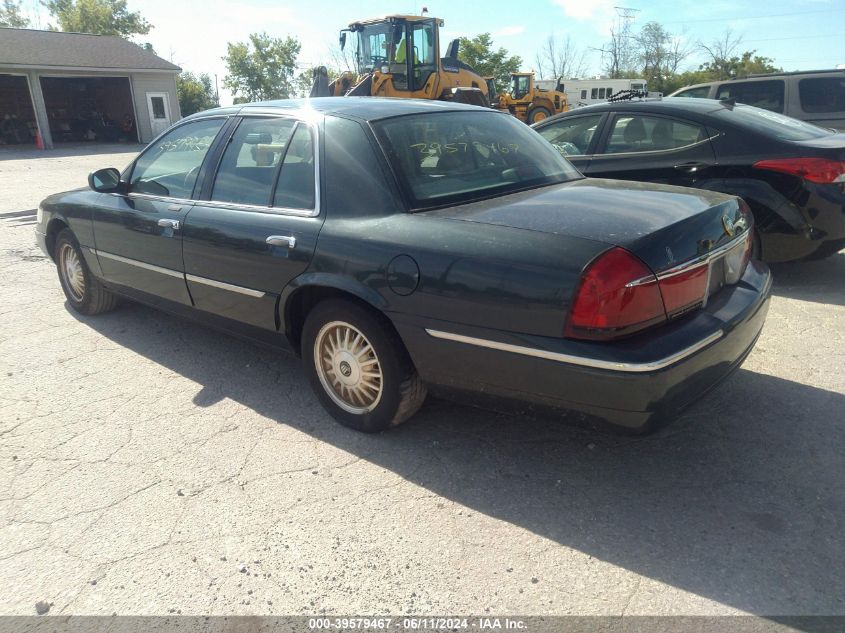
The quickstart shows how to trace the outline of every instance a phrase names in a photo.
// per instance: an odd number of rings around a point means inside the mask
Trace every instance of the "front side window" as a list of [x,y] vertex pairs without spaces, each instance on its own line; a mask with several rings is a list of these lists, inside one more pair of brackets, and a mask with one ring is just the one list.
[[552,144],[560,152],[565,155],[582,155],[586,154],[602,116],[601,114],[562,119],[539,130],[540,135]]
[[221,160],[211,194],[212,201],[257,206],[277,206],[286,208],[309,209],[314,206],[314,173],[313,144],[310,128],[305,124],[289,118],[244,118],[234,133]]
[[581,177],[579,172],[554,149],[532,130],[514,118],[497,113],[481,112],[450,112],[402,116],[375,122],[373,126],[391,165],[415,208],[458,203],[490,196],[567,181]]
[[783,112],[784,106],[784,80],[771,80],[769,81],[734,82],[720,85],[716,95],[716,100],[732,99],[736,102],[775,112]]
[[802,109],[808,113],[829,113],[845,111],[845,77],[833,77],[809,78],[799,80],[799,93]]
[[221,118],[194,121],[178,126],[146,149],[136,162],[132,170],[129,185],[129,192],[185,199],[190,198],[201,166],[211,144],[225,121]]
[[623,115],[615,119],[605,153],[609,154],[622,153],[672,150],[691,145],[704,140],[708,137],[705,128],[689,123],[667,118],[635,115]]

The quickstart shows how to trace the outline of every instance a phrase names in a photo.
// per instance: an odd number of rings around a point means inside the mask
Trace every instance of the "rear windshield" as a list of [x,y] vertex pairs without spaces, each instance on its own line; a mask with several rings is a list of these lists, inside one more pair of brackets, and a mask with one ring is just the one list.
[[374,128],[399,179],[411,198],[415,208],[447,205],[580,178],[581,174],[548,143],[526,125],[507,115],[479,110],[475,112],[445,112],[399,117],[376,122]]
[[816,139],[834,134],[834,132],[803,121],[766,110],[746,105],[739,104],[732,107],[722,108],[711,113],[717,118],[721,118],[738,125],[750,128],[757,132],[769,137],[789,141],[799,141]]

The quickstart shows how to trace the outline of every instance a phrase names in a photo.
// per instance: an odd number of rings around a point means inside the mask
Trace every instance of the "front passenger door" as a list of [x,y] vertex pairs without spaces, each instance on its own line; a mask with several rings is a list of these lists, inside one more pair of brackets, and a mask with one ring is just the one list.
[[589,115],[565,117],[554,120],[548,124],[537,129],[538,133],[549,142],[577,168],[584,173],[590,161],[590,156],[597,140],[604,114],[593,114]]
[[112,283],[171,301],[192,305],[185,282],[182,261],[182,235],[185,219],[192,205],[192,194],[200,168],[213,141],[225,122],[226,118],[210,118],[191,121],[177,127],[150,145],[138,158],[130,170],[126,193],[101,194],[100,203],[95,209],[92,217],[97,256],[105,279]]
[[608,124],[606,132],[586,171],[586,176],[641,181],[693,187],[716,163],[707,128],[697,123],[656,115],[617,113]]

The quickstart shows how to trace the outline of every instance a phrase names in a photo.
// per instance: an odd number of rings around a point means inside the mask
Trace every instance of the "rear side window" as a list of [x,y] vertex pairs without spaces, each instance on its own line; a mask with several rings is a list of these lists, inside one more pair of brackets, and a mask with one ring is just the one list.
[[246,118],[240,124],[223,155],[212,192],[212,201],[303,210],[313,209],[315,205],[315,174],[313,133],[307,124],[286,118],[270,118],[264,119]]
[[784,107],[784,80],[770,80],[768,81],[736,82],[720,85],[716,95],[716,100],[733,99],[737,102],[775,112],[783,113]]
[[845,77],[802,78],[799,82],[799,93],[802,109],[808,113],[828,113],[845,111]]
[[670,150],[688,146],[708,138],[706,131],[703,127],[689,123],[667,118],[633,115],[623,115],[616,118],[606,149],[606,154]]
[[704,87],[693,88],[680,92],[673,96],[677,97],[690,98],[708,98],[710,91],[710,86],[702,86]]

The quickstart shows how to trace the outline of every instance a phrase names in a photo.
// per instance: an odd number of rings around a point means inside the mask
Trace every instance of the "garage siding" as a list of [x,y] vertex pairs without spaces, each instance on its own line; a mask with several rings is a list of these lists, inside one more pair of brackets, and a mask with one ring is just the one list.
[[176,89],[176,75],[172,73],[136,73],[131,75],[131,79],[139,134],[141,143],[149,143],[153,137],[150,121],[150,116],[146,94],[150,92],[167,93],[170,107],[171,122],[175,122],[181,118],[181,112],[179,107]]

